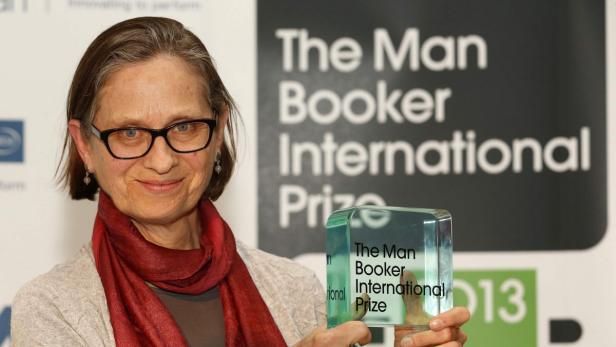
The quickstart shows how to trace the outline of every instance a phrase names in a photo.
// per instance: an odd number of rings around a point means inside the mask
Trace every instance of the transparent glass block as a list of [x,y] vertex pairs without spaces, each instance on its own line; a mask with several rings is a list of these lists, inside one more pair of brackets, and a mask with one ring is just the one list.
[[337,211],[330,215],[327,224],[326,252],[327,262],[327,303],[328,327],[333,327],[350,320],[361,320],[370,326],[403,326],[418,330],[426,330],[430,318],[453,307],[452,270],[452,218],[448,211],[444,210],[374,206],[360,206]]

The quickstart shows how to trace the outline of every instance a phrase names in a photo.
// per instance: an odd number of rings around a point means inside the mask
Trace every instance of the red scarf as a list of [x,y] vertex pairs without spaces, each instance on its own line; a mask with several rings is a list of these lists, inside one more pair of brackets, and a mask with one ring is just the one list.
[[119,347],[130,346],[188,346],[178,326],[164,305],[144,281],[150,282],[160,288],[177,293],[194,295],[202,293],[218,285],[223,309],[226,346],[286,346],[285,342],[236,249],[234,237],[229,227],[209,200],[203,199],[198,207],[202,226],[201,248],[193,250],[174,250],[161,247],[146,241],[133,225],[129,218],[117,209],[108,195],[100,191],[98,211],[94,226],[92,245],[97,269],[102,281],[110,314],[116,343]]

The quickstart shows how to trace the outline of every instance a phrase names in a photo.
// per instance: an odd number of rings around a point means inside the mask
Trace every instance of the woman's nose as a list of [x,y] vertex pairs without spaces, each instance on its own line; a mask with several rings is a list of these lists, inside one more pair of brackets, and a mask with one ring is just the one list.
[[163,137],[156,137],[154,141],[150,150],[144,158],[144,165],[160,174],[164,174],[170,171],[177,163],[177,158],[176,154],[170,146],[168,145]]

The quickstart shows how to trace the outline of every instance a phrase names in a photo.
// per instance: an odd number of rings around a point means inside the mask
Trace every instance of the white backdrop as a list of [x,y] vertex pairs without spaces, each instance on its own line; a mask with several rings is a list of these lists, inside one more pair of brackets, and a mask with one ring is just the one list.
[[[238,170],[226,192],[217,204],[238,238],[250,245],[257,244],[256,79],[256,1],[120,0],[113,1],[97,0],[0,0],[0,121],[12,120],[23,121],[24,161],[16,163],[0,162],[0,312],[8,306],[19,287],[38,274],[48,271],[53,265],[69,258],[90,238],[96,203],[88,201],[75,202],[68,199],[65,192],[55,186],[54,174],[60,155],[65,123],[65,101],[72,75],[80,57],[94,37],[112,24],[127,18],[145,15],[167,16],[180,20],[202,39],[215,59],[222,78],[239,105],[244,120],[244,132],[241,137]],[[607,5],[608,121],[608,230],[605,237],[597,246],[585,251],[543,252],[455,253],[455,269],[471,269],[535,268],[537,272],[538,346],[557,346],[549,343],[548,328],[549,319],[575,317],[582,324],[584,333],[579,341],[569,346],[600,346],[615,345],[616,334],[610,312],[616,309],[616,263],[615,196],[616,164],[614,160],[616,145],[616,116],[612,100],[616,100],[614,62],[616,58],[616,0],[608,0]],[[307,254],[299,259],[324,277],[324,256]],[[0,347],[6,347],[11,343],[0,334]]]

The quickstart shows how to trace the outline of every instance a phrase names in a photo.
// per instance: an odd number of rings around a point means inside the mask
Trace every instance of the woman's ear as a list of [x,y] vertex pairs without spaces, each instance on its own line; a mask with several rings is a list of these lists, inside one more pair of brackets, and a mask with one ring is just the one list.
[[91,153],[90,149],[89,144],[86,139],[81,130],[81,122],[76,119],[71,119],[68,123],[68,131],[86,168],[90,172],[94,173],[93,168],[91,157]]
[[226,129],[229,116],[229,107],[225,105],[222,110],[217,119],[217,125],[215,133],[215,139],[216,152],[220,152],[224,141],[224,136]]

